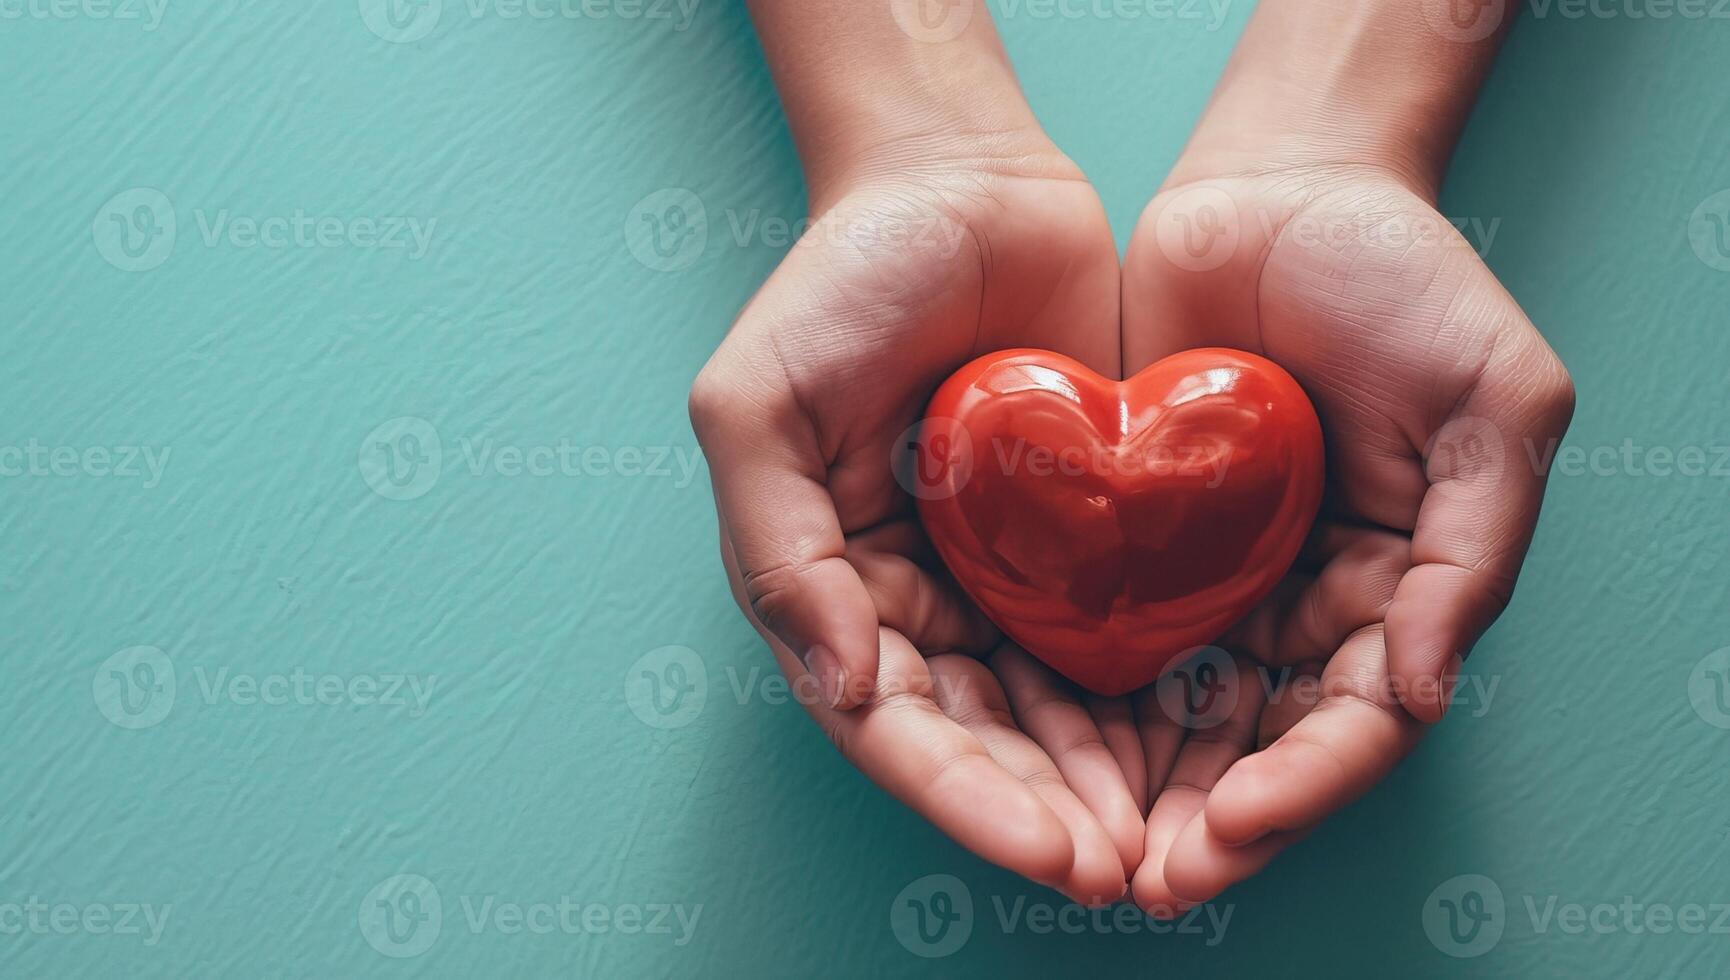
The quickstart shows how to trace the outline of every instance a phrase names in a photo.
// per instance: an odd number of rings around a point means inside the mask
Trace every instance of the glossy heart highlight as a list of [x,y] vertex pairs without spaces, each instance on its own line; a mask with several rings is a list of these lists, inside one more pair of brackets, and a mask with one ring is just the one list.
[[1186,351],[1157,362],[1125,382],[1110,381],[1062,354],[1028,349],[1001,351],[970,362],[941,386],[931,402],[901,481],[917,498],[921,518],[940,555],[967,593],[1008,636],[1068,678],[1099,694],[1120,695],[1151,683],[1195,647],[1213,641],[1269,593],[1293,562],[1317,513],[1323,489],[1324,452],[1320,425],[1308,398],[1290,374],[1264,358],[1239,351],[1211,348]]

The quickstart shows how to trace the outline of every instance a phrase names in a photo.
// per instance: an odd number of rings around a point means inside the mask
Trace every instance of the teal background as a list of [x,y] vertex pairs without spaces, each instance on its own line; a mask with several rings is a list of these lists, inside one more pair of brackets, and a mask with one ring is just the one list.
[[[0,749],[0,973],[9,976],[895,975],[1045,975],[1084,967],[1105,975],[1714,976],[1730,972],[1726,936],[1540,931],[1525,903],[1730,903],[1727,745],[1701,660],[1730,643],[1730,476],[1556,475],[1515,605],[1478,650],[1470,671],[1499,685],[1487,712],[1451,717],[1385,784],[1221,902],[1233,915],[1223,936],[1004,928],[994,906],[1059,900],[967,855],[849,770],[797,708],[758,684],[771,663],[731,604],[719,566],[706,475],[633,475],[621,447],[695,453],[683,403],[690,379],[785,245],[733,238],[728,215],[798,220],[804,204],[795,156],[743,9],[705,0],[688,26],[626,18],[476,19],[456,0],[424,39],[393,44],[369,29],[354,2],[169,2],[158,26],[84,13],[0,17],[7,95],[0,110],[0,446],[150,447],[171,453],[155,484],[79,464],[0,477]],[[1697,204],[1730,185],[1730,21],[1551,16],[1518,26],[1478,107],[1443,198],[1446,214],[1500,223],[1487,258],[1574,371],[1580,403],[1569,446],[1729,446],[1730,280],[1689,229]],[[1000,26],[1040,119],[1097,182],[1121,238],[1177,153],[1251,8],[1233,3],[1218,30],[1200,19],[1003,16]],[[461,902],[701,905],[691,934],[517,934],[469,928]],[[251,247],[200,230],[228,216],[412,217],[436,224],[426,253],[352,245]],[[425,705],[262,703],[205,688],[221,669],[233,676],[413,677],[434,687]],[[925,961],[895,939],[888,914],[901,889],[932,873],[958,878],[976,908],[971,935],[952,956]],[[1486,874],[1505,896],[1504,936],[1481,958],[1456,960],[1425,936],[1437,889],[1461,874]],[[418,956],[382,955],[365,920],[374,887],[403,872],[425,877],[442,900],[443,922]],[[6,930],[5,907],[33,902],[172,907],[160,937]],[[709,218],[707,245],[672,272],[650,267],[633,206],[670,187],[694,193]],[[110,200],[133,187],[160,191],[178,223],[172,254],[145,272],[116,267]],[[707,684],[700,711],[645,724],[638,659],[671,644]],[[608,464],[545,477],[468,470],[468,446],[603,446]],[[365,460],[433,430],[438,479],[399,491]],[[135,663],[174,669],[173,698],[116,685]]]

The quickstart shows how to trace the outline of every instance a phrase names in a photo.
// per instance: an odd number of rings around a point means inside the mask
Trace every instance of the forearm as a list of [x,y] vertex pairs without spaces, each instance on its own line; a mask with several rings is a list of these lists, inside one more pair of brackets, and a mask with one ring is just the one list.
[[1377,167],[1395,172],[1417,189],[1432,197],[1511,17],[1511,5],[1493,0],[1262,0],[1170,182],[1175,183],[1236,172],[1334,164]]
[[1015,152],[1040,130],[1024,99],[982,0],[750,0],[749,5],[803,162],[814,206],[836,186],[875,172],[890,172],[950,156]]

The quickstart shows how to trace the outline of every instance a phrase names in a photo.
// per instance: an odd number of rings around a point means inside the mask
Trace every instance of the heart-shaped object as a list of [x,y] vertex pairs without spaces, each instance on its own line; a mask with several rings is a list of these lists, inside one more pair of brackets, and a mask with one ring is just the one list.
[[1295,379],[1271,361],[1242,351],[1209,348],[1175,353],[1123,382],[1107,380],[1071,358],[1039,349],[1006,350],[974,360],[949,378],[934,395],[909,459],[917,468],[902,482],[914,491],[927,533],[961,586],[1006,635],[1068,678],[1099,694],[1120,695],[1153,682],[1197,646],[1214,641],[1274,588],[1294,560],[1317,513],[1323,491],[1324,443],[1315,410]]

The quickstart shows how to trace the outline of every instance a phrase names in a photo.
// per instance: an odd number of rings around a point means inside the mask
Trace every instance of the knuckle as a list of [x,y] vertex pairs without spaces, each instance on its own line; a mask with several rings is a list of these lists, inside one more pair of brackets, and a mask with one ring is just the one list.
[[1558,359],[1555,363],[1553,378],[1546,393],[1548,406],[1563,427],[1571,421],[1576,405],[1577,394],[1575,385],[1571,377]]
[[772,630],[797,603],[801,588],[801,578],[807,567],[794,562],[781,562],[762,567],[743,570],[741,576],[744,593],[752,613],[759,621]]
[[1576,404],[1576,390],[1574,382],[1565,365],[1548,345],[1538,342],[1540,364],[1536,372],[1537,383],[1535,387],[1536,403],[1547,424],[1558,430],[1565,429],[1571,420]]
[[729,387],[711,362],[698,375],[692,385],[688,398],[688,411],[693,428],[700,440],[708,432],[712,431],[714,425],[727,414],[731,400],[728,394]]
[[807,704],[806,709],[824,735],[834,746],[842,757],[849,762],[857,765],[855,749],[851,737],[851,728],[847,725],[845,716],[839,712],[820,712],[815,704]]

